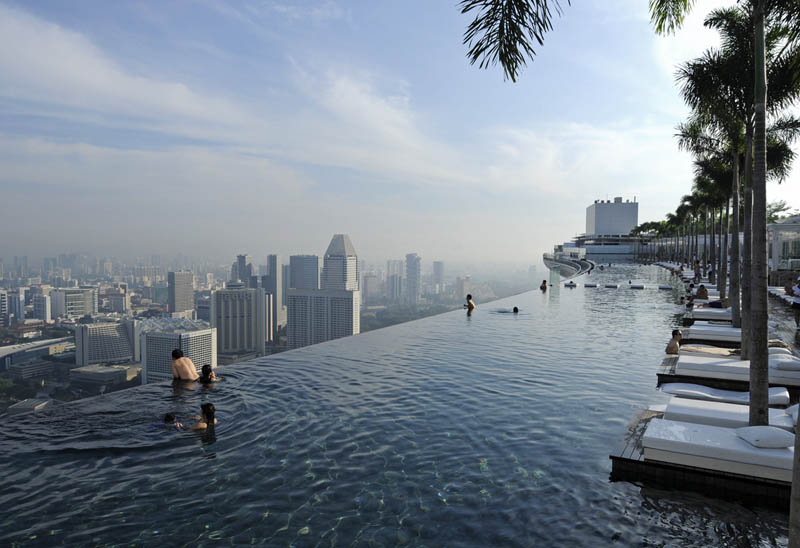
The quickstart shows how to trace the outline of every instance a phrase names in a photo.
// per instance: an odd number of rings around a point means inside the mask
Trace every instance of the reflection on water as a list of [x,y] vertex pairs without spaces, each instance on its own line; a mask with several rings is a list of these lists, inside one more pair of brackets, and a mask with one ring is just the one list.
[[[609,483],[610,455],[621,443],[632,418],[664,396],[655,391],[655,373],[679,309],[676,292],[581,287],[562,291],[556,286],[492,303],[480,303],[470,317],[462,310],[222,369],[227,380],[208,389],[174,389],[169,383],[148,386],[56,408],[53,412],[7,418],[0,433],[0,501],[7,510],[0,518],[0,541],[22,545],[93,544],[204,544],[416,546],[606,546],[768,546],[785,544],[786,516],[686,494],[647,490],[625,483]],[[206,400],[215,403],[219,423],[210,435],[150,429],[149,425],[171,411],[186,425]],[[669,274],[654,267],[616,266],[591,275],[591,282],[669,283]],[[521,307],[518,315],[498,311]]]

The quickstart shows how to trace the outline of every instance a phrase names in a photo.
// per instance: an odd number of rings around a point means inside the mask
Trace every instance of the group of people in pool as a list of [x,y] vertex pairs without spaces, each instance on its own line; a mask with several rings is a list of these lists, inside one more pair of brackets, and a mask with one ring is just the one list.
[[[174,382],[198,382],[204,384],[214,383],[219,380],[210,364],[203,365],[200,374],[197,373],[196,367],[191,359],[185,356],[181,349],[176,349],[171,352],[172,360],[171,369]],[[213,427],[218,422],[215,416],[215,407],[213,403],[208,402],[201,404],[201,414],[192,418],[197,421],[191,428],[193,430],[206,430]],[[170,412],[164,415],[163,425],[168,428],[182,429],[183,425],[177,421],[175,415]]]
[[[466,302],[463,306],[467,311],[467,315],[471,315],[472,312],[476,307],[471,294],[466,294]],[[519,308],[515,305],[511,311],[515,314],[519,312]]]

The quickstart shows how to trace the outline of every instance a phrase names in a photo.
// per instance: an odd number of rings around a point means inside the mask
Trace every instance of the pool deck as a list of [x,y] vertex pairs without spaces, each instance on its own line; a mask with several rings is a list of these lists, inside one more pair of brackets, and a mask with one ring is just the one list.
[[641,420],[631,429],[621,449],[610,456],[612,463],[610,481],[615,482],[620,481],[629,482],[639,485],[643,484],[668,490],[691,491],[712,497],[741,502],[747,505],[765,507],[788,512],[790,504],[791,483],[682,465],[644,459],[641,440],[652,416]]

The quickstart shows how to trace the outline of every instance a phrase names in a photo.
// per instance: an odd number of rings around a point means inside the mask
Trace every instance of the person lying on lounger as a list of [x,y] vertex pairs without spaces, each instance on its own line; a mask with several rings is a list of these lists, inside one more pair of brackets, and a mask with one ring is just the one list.
[[672,355],[678,355],[680,352],[680,347],[679,343],[682,338],[681,330],[676,329],[672,331],[672,338],[669,342],[664,353]]

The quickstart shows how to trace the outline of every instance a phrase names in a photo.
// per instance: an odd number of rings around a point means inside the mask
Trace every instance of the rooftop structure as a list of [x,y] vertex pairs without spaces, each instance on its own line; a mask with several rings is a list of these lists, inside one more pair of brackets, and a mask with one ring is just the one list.
[[607,200],[597,200],[586,209],[586,236],[627,236],[638,224],[638,204],[635,200],[631,202],[627,200],[623,202],[622,197],[616,197],[613,201]]

